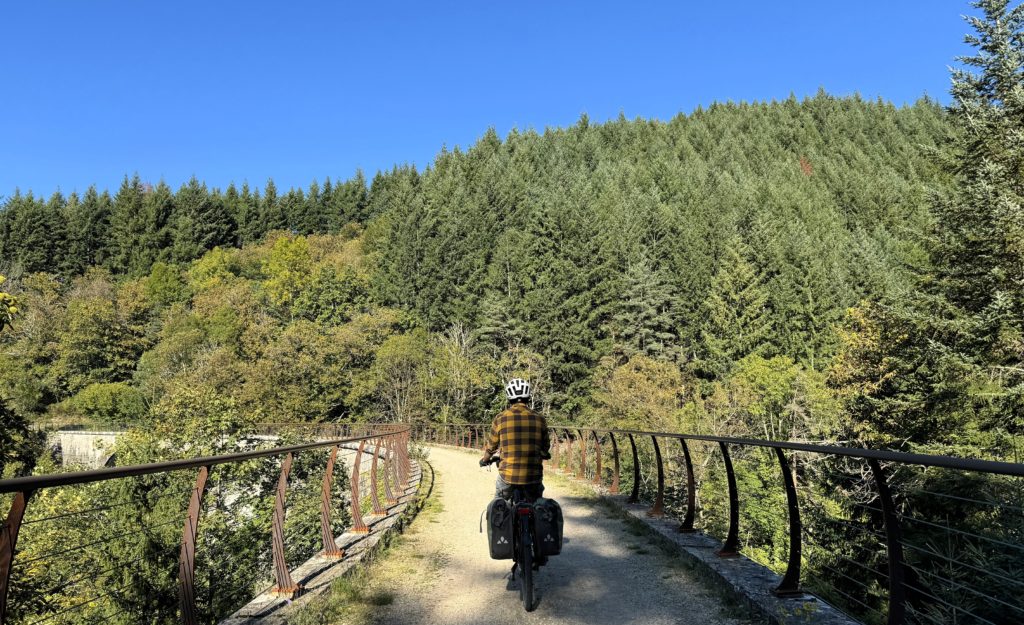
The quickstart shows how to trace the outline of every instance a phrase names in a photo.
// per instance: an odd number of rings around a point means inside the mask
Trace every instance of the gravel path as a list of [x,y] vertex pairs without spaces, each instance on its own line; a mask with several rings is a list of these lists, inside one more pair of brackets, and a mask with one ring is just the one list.
[[489,560],[485,534],[478,533],[479,516],[492,496],[496,471],[478,468],[476,455],[452,449],[429,448],[429,461],[437,475],[434,496],[438,501],[413,523],[401,546],[378,563],[372,585],[388,594],[390,604],[373,606],[371,620],[376,623],[400,624],[427,623],[450,625],[544,623],[603,625],[645,624],[727,625],[744,622],[722,615],[719,601],[675,560],[651,546],[647,537],[589,498],[572,495],[563,480],[549,479],[545,494],[558,500],[564,509],[566,542],[561,555],[553,558],[536,576],[539,604],[533,613],[525,613],[519,599],[518,586],[507,579],[511,562]]

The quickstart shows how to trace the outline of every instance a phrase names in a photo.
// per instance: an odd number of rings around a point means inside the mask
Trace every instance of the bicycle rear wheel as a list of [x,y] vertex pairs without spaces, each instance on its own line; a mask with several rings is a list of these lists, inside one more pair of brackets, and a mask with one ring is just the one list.
[[523,604],[526,611],[530,612],[534,610],[533,562],[533,542],[530,536],[529,523],[524,519],[521,523],[520,546],[520,560],[521,574],[520,593]]

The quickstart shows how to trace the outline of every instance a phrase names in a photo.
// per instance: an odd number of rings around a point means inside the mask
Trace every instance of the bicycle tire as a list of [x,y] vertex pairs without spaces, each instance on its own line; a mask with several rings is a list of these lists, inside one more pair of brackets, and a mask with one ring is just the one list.
[[525,609],[528,613],[534,610],[533,563],[533,542],[530,538],[530,530],[529,523],[521,521],[520,546],[520,562],[521,572],[520,595]]

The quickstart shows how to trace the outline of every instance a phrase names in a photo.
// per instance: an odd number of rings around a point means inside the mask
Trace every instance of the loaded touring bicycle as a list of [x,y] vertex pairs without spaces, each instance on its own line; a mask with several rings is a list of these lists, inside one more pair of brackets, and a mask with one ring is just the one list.
[[[548,556],[560,554],[562,544],[563,517],[559,504],[551,499],[531,497],[526,487],[516,486],[511,491],[511,496],[507,499],[497,497],[486,508],[487,535],[491,559],[512,559],[511,579],[515,581],[517,570],[520,578],[520,597],[526,610],[531,611],[535,608],[534,591],[534,572],[547,562]],[[493,455],[488,464],[496,464],[501,458]]]

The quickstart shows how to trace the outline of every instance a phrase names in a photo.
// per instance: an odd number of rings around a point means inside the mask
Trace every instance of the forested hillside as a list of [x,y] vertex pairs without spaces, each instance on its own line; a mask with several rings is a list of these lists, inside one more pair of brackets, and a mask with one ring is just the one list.
[[[944,110],[926,99],[908,107],[821,94],[805,101],[718,105],[664,122],[625,119],[543,132],[513,132],[503,141],[491,130],[466,151],[445,151],[422,174],[408,167],[377,175],[368,190],[362,179],[278,195],[273,188],[212,191],[194,179],[177,191],[127,178],[114,196],[91,189],[81,197],[14,195],[0,214],[0,250],[25,314],[5,336],[0,385],[5,403],[25,416],[129,423],[166,418],[201,401],[234,406],[269,420],[406,419],[480,420],[498,404],[501,379],[516,372],[534,379],[540,403],[555,419],[705,429],[777,437],[838,435],[839,403],[825,383],[847,306],[898,297],[913,287],[912,272],[928,262],[920,240],[930,226],[929,200],[946,189],[933,153],[951,131]],[[797,396],[810,408],[801,428],[779,426]],[[737,409],[733,395],[749,384],[765,387],[749,396],[756,405]]]
[[384,302],[414,309],[432,331],[460,321],[499,351],[517,343],[544,357],[538,379],[554,411],[574,418],[593,406],[594,367],[619,367],[633,357],[648,358],[705,381],[724,378],[745,355],[788,357],[808,370],[824,371],[837,345],[834,326],[858,300],[889,297],[908,289],[908,270],[923,261],[919,238],[929,224],[928,196],[942,191],[942,179],[927,156],[949,132],[941,108],[925,100],[905,109],[853,98],[837,99],[822,93],[810,100],[763,104],[718,105],[664,122],[622,119],[598,126],[583,119],[571,129],[510,135],[503,143],[491,132],[465,152],[443,152],[429,172],[393,176],[385,197],[376,198],[382,215],[370,228],[370,246],[376,256],[375,289]]

